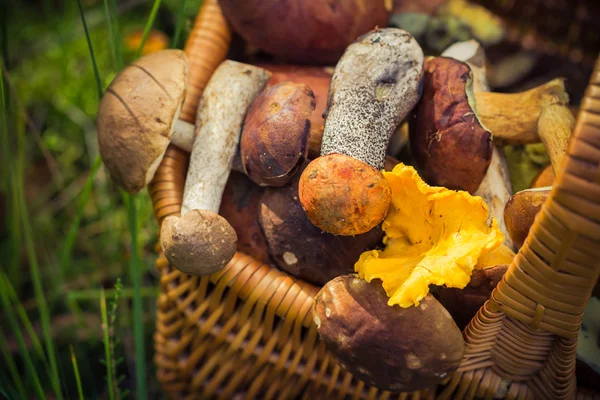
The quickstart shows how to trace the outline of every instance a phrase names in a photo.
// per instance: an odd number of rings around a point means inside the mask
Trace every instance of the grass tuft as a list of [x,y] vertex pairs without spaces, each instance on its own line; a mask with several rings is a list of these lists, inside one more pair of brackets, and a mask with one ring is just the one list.
[[8,297],[6,288],[7,284],[4,275],[0,275],[0,298],[5,316],[16,340],[25,365],[25,371],[28,383],[32,385],[37,398],[40,399],[46,399],[45,393],[42,387],[41,382],[27,348],[13,308]]

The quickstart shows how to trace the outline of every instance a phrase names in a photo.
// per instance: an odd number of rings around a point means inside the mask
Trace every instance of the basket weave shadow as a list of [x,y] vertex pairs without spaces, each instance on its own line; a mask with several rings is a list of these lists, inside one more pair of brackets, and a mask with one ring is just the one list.
[[[273,399],[303,398],[404,399],[471,399],[477,397],[491,399],[500,393],[509,399],[597,399],[594,394],[576,393],[574,369],[576,344],[584,307],[600,272],[600,58],[579,114],[575,135],[551,196],[538,216],[527,240],[501,283],[464,332],[466,352],[459,370],[441,387],[414,393],[391,394],[366,385],[338,366],[318,339],[311,315],[313,299],[319,289],[239,252],[219,274],[201,278],[188,276],[171,267],[157,245],[161,292],[157,304],[157,328],[155,334],[155,359],[158,381],[170,398]],[[159,226],[167,215],[179,215],[189,159],[188,154],[170,146],[149,188]],[[216,7],[216,0],[206,0]]]

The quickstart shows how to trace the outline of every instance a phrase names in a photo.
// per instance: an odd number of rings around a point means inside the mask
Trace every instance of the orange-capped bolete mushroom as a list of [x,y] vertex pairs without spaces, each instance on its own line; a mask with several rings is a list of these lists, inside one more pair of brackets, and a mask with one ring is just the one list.
[[310,117],[315,108],[315,98],[311,88],[304,84],[288,82],[282,82],[266,89],[254,100],[246,115],[240,142],[240,153],[244,172],[257,184],[261,186],[275,186],[279,187],[285,185],[303,163],[307,156],[311,123]]
[[420,305],[407,308],[387,305],[388,297],[378,282],[367,283],[356,275],[344,275],[331,280],[317,294],[313,308],[313,318],[320,338],[342,367],[364,382],[384,390],[411,392],[439,384],[458,368],[464,352],[464,341],[461,333],[447,310],[431,295],[425,296]]
[[378,26],[386,26],[392,5],[390,0],[337,0],[333,3],[319,0],[219,0],[224,15],[236,31],[250,44],[273,55],[279,56],[290,61],[304,63],[335,63],[348,45],[361,35]]
[[478,189],[486,174],[492,158],[493,145],[491,132],[482,124],[475,111],[473,87],[474,77],[468,64],[449,57],[436,57],[426,63],[422,99],[415,109],[409,124],[411,149],[416,161],[428,183],[458,190],[464,190],[473,193]]
[[216,70],[209,81],[200,99],[197,114],[197,138],[194,142],[185,184],[181,213],[181,217],[171,215],[165,219],[161,228],[160,241],[166,257],[173,266],[186,274],[198,276],[209,275],[221,269],[235,254],[237,237],[235,231],[227,221],[218,214],[224,188],[230,173],[233,158],[237,149],[244,116],[253,99],[262,91],[270,76],[267,71],[257,67],[226,59]]
[[[262,197],[260,205],[260,223],[265,236],[271,260],[282,270],[316,285],[322,285],[337,276],[353,272],[354,264],[362,252],[375,248],[382,238],[383,233],[379,226],[372,229],[366,233],[354,236],[339,236],[324,232],[312,224],[308,219],[302,208],[298,198],[298,185],[299,175],[295,175],[290,184],[280,188],[267,188]],[[304,163],[300,172],[305,168],[308,162]]]
[[179,50],[163,50],[139,58],[122,70],[113,80],[107,89],[100,104],[96,123],[100,154],[112,180],[129,193],[137,193],[151,181],[169,144],[171,143],[189,152],[194,139],[194,126],[178,118],[185,97],[188,72],[188,62],[185,53]]
[[349,46],[336,66],[331,83],[320,157],[312,161],[302,174],[299,185],[300,201],[311,222],[324,231],[339,235],[355,235],[367,232],[381,222],[387,213],[391,194],[389,186],[380,172],[383,167],[389,140],[399,124],[419,100],[423,65],[423,52],[412,36],[403,30],[392,28],[375,30],[361,37]]
[[538,212],[551,193],[552,187],[541,187],[523,190],[514,194],[506,205],[504,214],[505,222],[508,231],[514,244],[519,248],[522,246],[526,238]]
[[235,231],[238,238],[237,245],[238,250],[253,257],[257,260],[264,263],[270,263],[265,237],[260,226],[259,219],[259,208],[264,189],[253,183],[245,174],[233,170],[230,175],[224,190],[218,214],[222,216],[228,221]]

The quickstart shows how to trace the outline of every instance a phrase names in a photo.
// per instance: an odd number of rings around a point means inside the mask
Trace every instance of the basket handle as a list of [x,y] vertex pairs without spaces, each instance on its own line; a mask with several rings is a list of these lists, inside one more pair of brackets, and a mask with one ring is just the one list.
[[195,125],[198,103],[203,90],[216,68],[225,60],[231,40],[231,30],[223,15],[217,0],[205,0],[197,16],[192,30],[185,44],[184,51],[188,57],[189,71],[186,95],[181,112],[180,119]]
[[600,56],[598,58],[583,100],[567,154],[563,161],[551,194],[538,214],[525,242],[491,297],[491,306],[537,330],[543,330],[567,338],[577,337],[581,324],[584,309],[600,274]]

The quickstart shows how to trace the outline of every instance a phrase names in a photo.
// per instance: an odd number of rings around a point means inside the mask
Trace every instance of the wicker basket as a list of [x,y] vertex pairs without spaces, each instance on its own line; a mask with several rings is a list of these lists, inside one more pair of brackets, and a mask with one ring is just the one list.
[[[188,276],[171,267],[162,253],[155,264],[161,275],[155,338],[155,358],[158,380],[170,398],[277,398],[430,399],[493,398],[502,393],[510,399],[594,399],[594,394],[576,393],[575,370],[575,351],[584,308],[600,272],[600,73],[600,58],[583,101],[568,155],[549,199],[538,216],[526,242],[491,297],[464,331],[466,350],[460,369],[442,386],[415,393],[391,394],[366,385],[338,366],[319,341],[312,319],[312,303],[318,288],[240,253],[218,274],[201,278]],[[159,226],[165,216],[179,214],[189,156],[175,147],[170,146],[149,188]],[[522,2],[496,0],[491,6],[500,13],[510,13],[513,4]],[[207,0],[203,12],[221,13],[215,0]],[[578,57],[583,62],[590,49],[582,46],[580,53],[566,52],[569,57]],[[201,40],[201,35],[192,36],[190,40]],[[569,1],[545,2],[556,5]],[[188,116],[193,120],[193,107]]]

